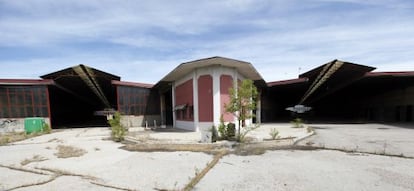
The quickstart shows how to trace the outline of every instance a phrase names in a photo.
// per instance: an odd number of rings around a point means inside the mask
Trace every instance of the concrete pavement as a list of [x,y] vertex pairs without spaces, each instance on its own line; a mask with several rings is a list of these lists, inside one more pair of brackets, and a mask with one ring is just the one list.
[[[132,190],[142,190],[165,189],[183,188],[194,175],[197,170],[203,169],[213,156],[204,153],[184,152],[167,152],[151,153],[129,152],[118,148],[123,145],[107,140],[110,132],[107,128],[87,128],[83,129],[69,129],[33,138],[6,146],[0,146],[0,164],[0,186],[0,190],[56,190],[86,190],[117,190],[121,189]],[[54,154],[58,145],[72,146],[88,151],[83,156],[70,158],[58,158]],[[48,160],[33,162],[23,166],[21,162],[37,155]],[[58,182],[65,182],[63,185]]]
[[[214,155],[198,152],[131,152],[118,148],[124,145],[108,140],[110,132],[108,128],[85,128],[83,129],[67,129],[4,146],[0,146],[0,190],[163,190],[178,190],[182,189],[213,161]],[[414,159],[355,153],[349,153],[326,150],[277,150],[267,152],[261,155],[239,156],[234,154],[226,155],[196,184],[195,190],[334,190],[414,190]],[[330,146],[341,146],[352,149],[355,145],[361,145],[360,149],[371,149],[372,140],[385,139],[399,149],[397,153],[403,151],[406,156],[412,152],[410,138],[413,132],[411,128],[403,129],[374,124],[362,126],[346,128],[342,126],[335,127],[331,125],[314,125],[318,134],[298,143],[305,144],[311,141],[314,145],[323,144]],[[307,129],[292,129],[289,124],[266,124],[253,132],[250,136],[257,140],[270,138],[269,131],[275,127],[279,130],[282,137],[300,137],[306,134]],[[64,158],[57,158],[56,153],[59,145],[70,146],[87,151],[84,155],[78,157]],[[174,141],[170,136],[178,136],[167,132],[167,134],[155,135],[148,140],[155,141],[156,137],[167,142]],[[181,134],[185,141],[196,141],[196,134]],[[34,160],[26,164],[20,162],[25,160]],[[400,143],[406,147],[398,148]],[[387,133],[379,133],[388,130],[392,130]]]
[[328,148],[341,149],[358,152],[367,152],[381,154],[401,155],[402,156],[414,157],[414,124],[393,124],[395,125],[389,124],[310,124],[309,126],[314,128],[316,133],[314,136],[310,137],[305,140],[300,142],[301,145],[309,145]]
[[312,191],[350,191],[376,191],[380,190],[407,191],[414,190],[414,161],[411,159],[407,159],[374,155],[357,154],[353,154],[335,151],[293,151],[279,150],[277,151],[269,151],[262,155],[256,156],[243,156],[229,155],[222,158],[218,164],[199,182],[194,190],[206,191],[219,190],[235,190],[239,191],[260,190]]

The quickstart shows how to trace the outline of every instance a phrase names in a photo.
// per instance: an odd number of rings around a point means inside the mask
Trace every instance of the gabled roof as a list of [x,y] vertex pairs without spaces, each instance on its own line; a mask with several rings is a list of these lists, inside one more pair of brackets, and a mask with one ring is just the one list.
[[48,74],[41,76],[39,76],[43,79],[53,79],[70,76],[70,77],[74,76],[78,76],[74,70],[78,68],[85,68],[92,71],[94,76],[99,77],[103,77],[112,79],[116,80],[120,80],[120,77],[103,71],[97,69],[81,64],[78,65],[64,69]]
[[314,78],[322,72],[326,66],[337,63],[341,63],[342,65],[341,70],[347,72],[353,72],[364,73],[369,72],[377,68],[374,67],[363,65],[353,63],[339,60],[336,59],[332,61],[322,65],[318,67],[306,72],[299,75],[300,78],[305,77],[310,78]]
[[365,74],[375,69],[374,67],[366,66],[348,62],[338,60],[334,60],[330,62],[310,71],[300,75],[300,77],[306,77],[310,79],[312,83],[302,98],[299,103],[310,102],[320,99],[338,90],[343,88],[356,81],[364,77]]
[[217,65],[224,66],[236,69],[241,74],[247,78],[251,79],[255,81],[258,80],[262,80],[262,77],[252,65],[251,63],[237,60],[233,59],[215,56],[213,57],[182,63],[169,73],[157,83],[164,82],[171,82],[177,80],[190,72],[195,69],[198,68]]
[[[111,108],[111,104],[109,100],[111,100],[112,95],[113,91],[113,87],[111,83],[112,80],[120,80],[120,77],[112,74],[107,73],[85,65],[80,65],[71,67],[55,72],[41,76],[41,78],[46,79],[50,79],[54,80],[56,86],[61,89],[83,100],[88,100],[87,102],[91,103],[91,100],[98,100],[104,104],[105,108]],[[92,104],[100,105],[100,103],[96,102]],[[94,97],[99,99],[91,99]]]
[[0,79],[0,85],[53,85],[54,83],[54,81],[53,80],[31,79]]

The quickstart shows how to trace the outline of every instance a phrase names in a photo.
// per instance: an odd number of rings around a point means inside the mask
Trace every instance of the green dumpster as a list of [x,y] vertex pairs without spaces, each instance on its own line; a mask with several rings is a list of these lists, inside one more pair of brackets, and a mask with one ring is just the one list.
[[44,118],[32,117],[34,118],[25,118],[24,126],[25,128],[25,132],[28,134],[32,133],[41,132],[43,131],[43,128],[45,124],[45,122]]

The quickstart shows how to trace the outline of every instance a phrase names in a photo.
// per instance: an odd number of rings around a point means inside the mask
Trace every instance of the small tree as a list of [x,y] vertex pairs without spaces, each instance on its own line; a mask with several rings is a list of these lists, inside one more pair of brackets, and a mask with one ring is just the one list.
[[243,80],[239,85],[238,83],[237,89],[231,88],[229,89],[230,97],[230,103],[225,105],[226,111],[234,114],[237,119],[238,123],[238,125],[237,140],[240,141],[240,128],[242,124],[242,121],[252,118],[254,116],[251,111],[255,109],[256,107],[256,101],[258,93],[257,89],[254,85],[252,80],[248,79],[245,79],[247,80]]
[[220,135],[219,134],[220,138],[221,139],[227,139],[226,129],[226,125],[224,123],[224,119],[222,114],[220,117],[220,123],[218,129],[218,131]]
[[119,142],[124,140],[124,136],[125,136],[127,130],[122,125],[120,121],[121,121],[121,115],[119,112],[115,112],[113,119],[109,119],[108,122],[110,124],[111,128],[111,136],[114,141]]

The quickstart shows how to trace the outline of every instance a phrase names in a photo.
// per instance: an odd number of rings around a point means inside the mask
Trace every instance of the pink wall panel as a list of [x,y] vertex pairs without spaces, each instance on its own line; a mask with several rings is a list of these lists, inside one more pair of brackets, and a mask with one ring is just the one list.
[[225,122],[230,122],[234,121],[234,117],[233,114],[226,112],[225,108],[225,104],[228,104],[230,101],[229,88],[233,87],[233,80],[232,76],[228,75],[221,75],[220,78],[220,94],[221,113]]
[[213,92],[212,94],[213,88],[213,83],[212,76],[208,75],[204,75],[199,77],[198,82],[198,94],[199,114],[199,121],[202,122],[212,122],[213,120]]
[[183,110],[177,110],[176,113],[177,120],[193,121],[193,116],[192,112],[193,104],[193,80],[191,79],[179,85],[175,88],[175,104],[178,105],[187,104],[187,107]]

